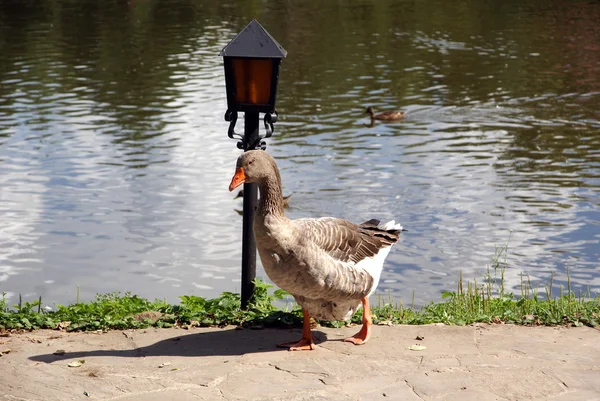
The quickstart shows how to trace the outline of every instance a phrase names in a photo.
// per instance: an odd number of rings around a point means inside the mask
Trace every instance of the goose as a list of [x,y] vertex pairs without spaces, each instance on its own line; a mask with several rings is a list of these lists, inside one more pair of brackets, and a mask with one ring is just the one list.
[[253,228],[256,244],[265,272],[274,284],[290,293],[301,307],[303,314],[303,327],[301,340],[276,345],[295,351],[316,349],[310,325],[311,317],[322,320],[349,320],[362,305],[362,326],[359,332],[344,340],[357,345],[365,344],[371,336],[372,317],[369,304],[369,297],[377,287],[385,259],[404,229],[393,220],[384,224],[374,219],[358,224],[342,219],[332,217],[288,219],[284,213],[281,176],[275,160],[264,150],[253,150],[242,153],[237,160],[235,173],[229,187],[230,192],[245,182],[258,184],[260,197]]
[[366,111],[370,116],[372,121],[373,120],[383,120],[387,121],[398,120],[402,119],[406,116],[404,111],[389,111],[377,114],[375,114],[373,108],[369,106],[366,110]]
[[[292,195],[293,194],[289,194],[291,195],[283,196],[283,205],[285,208],[289,207],[289,202]],[[239,198],[243,198],[244,194],[244,190],[242,188],[234,198],[235,199]]]

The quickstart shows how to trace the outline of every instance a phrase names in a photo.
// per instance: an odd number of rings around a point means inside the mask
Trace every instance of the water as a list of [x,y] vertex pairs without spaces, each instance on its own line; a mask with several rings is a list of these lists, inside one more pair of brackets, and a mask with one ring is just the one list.
[[[160,1],[65,2],[0,1],[0,288],[13,301],[19,292],[27,299],[41,295],[47,304],[73,302],[79,285],[82,299],[91,299],[95,293],[126,291],[176,302],[179,295],[215,296],[223,291],[238,291],[241,254],[241,203],[227,190],[239,151],[227,136],[226,107],[221,49],[254,17],[289,51],[281,71],[277,108],[281,116],[267,150],[277,158],[283,176],[284,192],[293,194],[288,217],[340,216],[358,222],[372,218],[400,220],[409,231],[388,257],[379,290],[410,303],[414,289],[416,304],[439,300],[441,291],[454,290],[460,270],[466,279],[483,278],[496,247],[510,238],[506,288],[519,294],[521,271],[528,275],[534,286],[547,282],[554,271],[556,285],[565,284],[568,268],[574,290],[600,291],[600,21],[600,2],[471,1],[414,3],[407,1],[307,2],[207,1]],[[382,110],[407,110],[404,122],[369,125],[365,112],[367,105]]]

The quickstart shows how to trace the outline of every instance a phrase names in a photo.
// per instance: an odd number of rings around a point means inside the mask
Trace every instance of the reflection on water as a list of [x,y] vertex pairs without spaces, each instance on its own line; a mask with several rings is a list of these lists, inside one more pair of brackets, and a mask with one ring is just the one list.
[[[468,278],[482,278],[496,246],[510,238],[507,277],[512,290],[518,292],[521,271],[527,273],[534,284],[556,271],[558,284],[565,282],[568,268],[576,289],[600,290],[600,195],[600,4],[593,2],[530,4],[503,1],[418,4],[401,1],[358,1],[351,6],[311,1],[293,5],[283,2],[226,1],[215,7],[211,2],[134,0],[117,2],[0,2],[0,215],[0,291],[43,297],[49,302],[73,302],[78,284],[87,300],[96,292],[131,291],[150,298],[166,296],[173,303],[180,294],[213,296],[223,291],[239,291],[241,229],[240,204],[227,190],[239,150],[226,136],[224,79],[218,51],[254,16],[289,52],[282,68],[278,106],[280,121],[267,149],[279,160],[285,192],[295,194],[287,213],[290,218],[333,215],[359,222],[371,218],[398,219],[410,230],[388,258],[380,289],[407,301],[415,289],[417,303],[439,299],[439,292],[455,288],[459,270]],[[403,122],[369,124],[366,105],[378,110],[407,110]]]

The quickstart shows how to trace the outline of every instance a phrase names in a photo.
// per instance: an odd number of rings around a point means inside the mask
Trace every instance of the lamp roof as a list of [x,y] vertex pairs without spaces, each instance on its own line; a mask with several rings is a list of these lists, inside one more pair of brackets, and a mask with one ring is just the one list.
[[256,19],[253,19],[234,39],[221,50],[219,56],[229,57],[252,58],[286,58],[287,52],[262,26]]

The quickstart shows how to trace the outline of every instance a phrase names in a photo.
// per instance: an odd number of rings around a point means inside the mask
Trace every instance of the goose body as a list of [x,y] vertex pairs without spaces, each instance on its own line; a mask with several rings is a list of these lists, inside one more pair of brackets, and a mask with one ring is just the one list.
[[389,111],[376,114],[375,113],[372,107],[367,107],[366,111],[370,116],[372,121],[373,120],[377,120],[390,121],[403,119],[405,116],[405,112],[403,111]]
[[377,287],[385,259],[394,243],[398,240],[399,228],[394,222],[389,222],[390,232],[384,230],[376,219],[357,225],[342,219],[330,218],[287,220],[257,216],[254,229],[257,248],[266,273],[276,285],[292,294],[300,306],[307,310],[312,317],[323,320],[347,320],[352,317],[361,304],[361,299],[370,296]]
[[325,320],[349,320],[359,307],[363,305],[363,326],[360,332],[345,340],[358,344],[366,343],[370,335],[371,319],[368,298],[377,287],[385,259],[402,231],[402,226],[392,221],[382,224],[377,220],[356,224],[343,219],[328,217],[291,220],[284,216],[280,174],[274,159],[263,150],[245,152],[238,158],[236,171],[230,186],[230,191],[245,182],[254,182],[259,186],[260,198],[253,228],[257,247],[265,272],[276,285],[292,294],[302,308],[304,316],[303,336],[299,342],[282,344],[293,350],[314,349],[313,337],[310,331],[310,317]]

